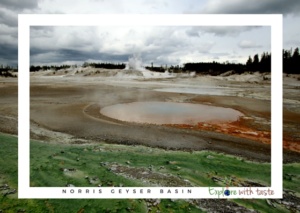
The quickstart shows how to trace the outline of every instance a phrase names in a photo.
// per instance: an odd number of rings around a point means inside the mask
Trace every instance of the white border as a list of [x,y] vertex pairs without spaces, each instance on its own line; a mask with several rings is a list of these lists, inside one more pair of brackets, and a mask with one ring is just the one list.
[[[19,14],[18,19],[18,23],[19,27],[18,32],[19,39],[18,48],[18,66],[19,70],[18,83],[19,89],[18,98],[19,102],[18,147],[18,167],[19,171],[18,178],[18,194],[19,198],[219,198],[282,198],[282,15],[187,15],[91,15],[61,15]],[[192,193],[161,193],[160,190],[167,192],[168,189],[173,190],[178,189],[179,191],[187,188],[161,187],[163,188],[155,187],[116,188],[109,187],[97,188],[88,188],[34,187],[30,187],[29,138],[30,140],[29,103],[30,98],[29,93],[30,80],[29,77],[30,57],[29,50],[30,50],[29,39],[30,26],[223,26],[271,26],[272,71],[271,90],[271,117],[272,121],[271,132],[272,143],[271,150],[271,187],[259,188],[251,188],[252,192],[258,189],[265,190],[274,190],[274,195],[260,196],[256,193],[248,195],[232,195],[229,197],[220,196],[211,194],[208,187],[191,187]],[[136,189],[137,191],[144,190],[143,194],[134,192],[125,193],[125,189]],[[243,190],[238,187],[230,187],[230,190]],[[222,187],[213,187],[217,190],[221,191]],[[145,193],[147,189],[151,190],[151,193]],[[66,193],[62,192],[65,188],[68,192]],[[119,188],[124,193],[119,193]],[[98,193],[101,188],[102,193]],[[81,189],[82,193],[77,192]],[[115,190],[113,194],[111,190]]]

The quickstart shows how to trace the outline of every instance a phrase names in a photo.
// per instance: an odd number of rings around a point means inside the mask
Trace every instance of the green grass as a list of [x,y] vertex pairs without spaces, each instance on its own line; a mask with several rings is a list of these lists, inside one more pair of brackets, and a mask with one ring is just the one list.
[[[165,173],[183,177],[191,182],[196,186],[216,186],[220,185],[211,180],[210,176],[226,177],[233,176],[241,180],[249,180],[256,181],[265,185],[269,185],[270,181],[270,164],[255,163],[243,160],[236,157],[204,151],[191,153],[179,151],[168,151],[140,146],[131,146],[105,144],[93,145],[69,145],[49,144],[31,141],[31,186],[64,186],[68,183],[78,186],[90,186],[83,176],[97,177],[101,180],[103,186],[107,186],[107,182],[113,182],[117,187],[120,183],[124,186],[143,186],[137,181],[127,179],[108,171],[107,168],[100,165],[101,162],[117,163],[125,166],[129,160],[131,167],[144,168],[152,167],[154,171],[159,171]],[[73,176],[66,176],[60,169],[65,168],[75,168],[77,172],[73,172]],[[164,167],[163,171],[160,171],[159,167]]]
[[259,212],[264,213],[268,213],[272,212],[277,213],[275,212],[282,213],[287,213],[292,212],[283,207],[278,205],[276,208],[270,207],[267,203],[265,199],[245,199],[247,200],[241,199],[237,200],[236,199],[235,202],[250,209],[260,210],[259,211]]
[[[135,168],[145,168],[152,167],[153,171],[168,174],[186,179],[196,186],[213,186],[226,185],[223,183],[216,183],[211,180],[211,176],[224,177],[236,177],[239,181],[250,180],[266,185],[270,185],[270,164],[250,162],[236,157],[207,151],[193,152],[169,151],[141,146],[132,146],[105,144],[89,145],[68,145],[43,143],[38,141],[31,141],[30,149],[31,153],[30,165],[31,163],[30,180],[31,186],[57,186],[61,187],[67,184],[72,184],[76,186],[93,186],[100,184],[103,186],[118,186],[121,184],[124,186],[146,186],[150,185],[140,181],[123,177],[108,170],[105,166],[101,166],[100,162],[106,162],[129,166]],[[4,212],[16,212],[19,210],[26,210],[26,212],[80,212],[80,210],[87,212],[147,212],[147,206],[145,200],[120,199],[106,199],[102,200],[92,199],[68,200],[51,199],[19,200],[16,194],[4,197],[0,194],[0,209]],[[12,188],[17,188],[17,137],[3,134],[0,134],[0,185],[7,183]],[[155,212],[158,210],[161,212],[201,212],[196,207],[183,200],[172,201],[168,199],[164,199],[156,206],[151,208],[150,212]],[[285,165],[283,170],[284,176],[284,188],[295,191],[299,196],[300,174],[299,163]],[[269,207],[265,200],[233,200],[237,203],[251,209],[256,209],[262,212],[268,212]],[[93,184],[89,183],[85,176],[92,177],[97,177],[99,181]],[[64,172],[60,170],[63,168],[76,168],[75,172]],[[276,210],[283,212],[287,209],[279,209]]]
[[300,196],[300,164],[298,163],[294,163],[292,164],[288,164],[283,166],[283,176],[284,188],[287,189],[294,191]]
[[[98,164],[90,164],[89,157],[85,158],[88,154],[93,153],[93,159],[102,159],[96,153],[91,146],[82,149],[81,145],[79,148],[61,145],[51,145],[32,141],[31,146],[31,176],[35,177],[30,179],[32,185],[45,184],[48,186],[59,185],[74,181],[77,185],[82,183],[87,184],[86,178],[76,177],[60,177],[62,172],[56,169],[60,167],[73,166],[77,165],[77,157],[80,156],[81,168],[85,171],[89,171],[89,175],[98,175],[103,178],[103,182],[114,180],[114,182],[123,182],[128,185],[137,185],[133,182],[113,175],[106,171],[102,175],[98,172],[93,172],[94,169],[98,168]],[[17,199],[17,194],[4,196],[0,195],[0,211],[7,213],[14,213],[19,211],[34,212],[85,212],[91,213],[96,212],[148,212],[146,201],[139,199],[135,200],[131,199],[77,199],[78,200],[65,199],[61,200],[57,199]],[[3,134],[0,134],[0,185],[7,184],[12,188],[17,188],[17,137]],[[179,200],[175,202],[166,199],[150,210],[155,213],[158,209],[162,212],[202,212],[198,209],[185,201]],[[52,158],[51,155],[57,152],[61,154],[61,150],[66,150],[65,155]],[[65,162],[62,166],[60,162]],[[53,171],[53,175],[48,173]]]

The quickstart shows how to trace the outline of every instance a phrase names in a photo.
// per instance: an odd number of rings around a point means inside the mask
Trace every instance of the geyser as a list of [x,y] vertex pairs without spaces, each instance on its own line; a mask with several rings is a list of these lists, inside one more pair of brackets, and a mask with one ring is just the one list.
[[133,56],[129,58],[125,69],[129,69],[141,71],[146,71],[146,70],[142,65],[142,61],[140,57],[136,55],[133,55]]
[[125,68],[127,70],[139,71],[142,73],[143,77],[148,79],[151,78],[171,78],[177,76],[173,74],[172,74],[167,71],[165,73],[155,72],[145,69],[142,65],[142,61],[140,57],[137,55],[133,55],[133,56],[129,58]]
[[158,124],[184,124],[195,125],[201,122],[211,123],[228,122],[232,122],[238,120],[240,116],[244,115],[240,112],[230,108],[226,108],[206,105],[200,104],[182,103],[166,102],[131,102],[133,103],[119,104],[105,107],[100,110],[100,113],[106,116],[122,121],[141,123]]

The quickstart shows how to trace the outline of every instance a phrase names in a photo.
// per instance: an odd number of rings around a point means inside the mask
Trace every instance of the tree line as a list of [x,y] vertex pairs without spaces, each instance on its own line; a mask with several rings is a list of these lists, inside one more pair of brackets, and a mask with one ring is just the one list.
[[123,63],[116,63],[118,64],[110,63],[90,63],[86,62],[81,66],[86,67],[100,68],[111,69],[125,69],[126,65]]
[[[82,66],[83,67],[103,68],[108,69],[124,69],[126,65],[123,63],[113,64],[115,63],[94,63],[84,62]],[[49,66],[45,65],[41,66],[39,65],[35,66],[34,65],[30,66],[30,72],[42,71],[49,70],[58,71],[58,70],[71,68],[73,66],[73,67],[77,67],[77,65],[64,65],[57,66],[53,65]]]
[[240,73],[238,74],[248,71],[253,72],[257,71],[262,72],[271,72],[271,53],[265,52],[261,55],[261,57],[260,58],[258,54],[256,54],[252,57],[250,56],[245,64],[239,63],[233,63],[227,62],[221,63],[213,61],[213,62],[188,63],[184,64],[183,69],[185,71],[194,71],[197,73],[207,74],[214,75],[218,75],[228,71],[233,71],[236,73]]
[[[249,56],[249,57],[245,64],[238,63],[232,63],[227,62],[225,63],[213,62],[209,62],[187,63],[183,65],[182,71],[194,71],[198,73],[217,75],[233,69],[237,73],[242,73],[246,71],[250,71],[255,72],[255,71],[264,72],[271,72],[271,53],[265,52],[260,56],[256,53],[253,57]],[[283,50],[283,72],[290,74],[300,74],[300,58],[299,49],[298,47],[294,50]]]
[[221,63],[213,61],[214,62],[204,62],[192,63],[188,63],[184,64],[183,69],[182,67],[183,72],[192,71],[198,73],[204,74],[217,75],[221,74],[230,70],[233,70],[238,73],[242,73],[242,72],[246,71],[246,69],[245,65],[241,64],[232,63],[226,62],[228,63]]
[[8,66],[2,66],[4,65],[0,64],[0,76],[7,77],[18,77],[15,75],[11,73],[13,72],[17,72],[17,68],[11,67],[7,65]]
[[252,59],[250,55],[248,59],[245,66],[247,71],[254,71],[267,72],[271,72],[271,53],[265,52],[261,56],[260,60],[258,54],[255,54]]
[[[40,71],[51,70],[58,71],[58,70],[71,68],[71,65],[62,65],[58,66],[54,65],[49,66],[45,65],[41,66],[37,65],[38,66],[31,65],[30,68],[30,72],[35,72]],[[74,66],[76,66],[75,64]]]
[[[236,73],[242,73],[247,71],[254,72],[258,71],[261,72],[271,72],[271,53],[265,52],[260,55],[256,53],[253,57],[249,56],[248,60],[244,63],[234,63],[226,62],[222,63],[213,61],[214,62],[202,62],[186,63],[182,66],[176,65],[155,67],[152,62],[152,66],[147,66],[146,69],[157,72],[163,72],[168,71],[176,73],[181,72],[189,72],[193,71],[197,73],[214,75],[218,75],[228,71],[232,70]],[[299,49],[298,47],[293,50],[283,50],[282,54],[283,56],[283,72],[290,74],[300,74],[300,58]],[[102,68],[109,69],[124,69],[127,65],[124,63],[93,63],[86,62],[81,66],[84,67]],[[59,66],[30,66],[30,71],[34,72],[42,70],[49,70],[51,69],[55,71],[62,69],[66,69],[71,67],[71,65],[63,65]],[[0,75],[4,73],[4,70],[0,70]]]
[[300,74],[300,58],[299,49],[297,46],[294,51],[290,50],[283,50],[283,72],[291,74]]

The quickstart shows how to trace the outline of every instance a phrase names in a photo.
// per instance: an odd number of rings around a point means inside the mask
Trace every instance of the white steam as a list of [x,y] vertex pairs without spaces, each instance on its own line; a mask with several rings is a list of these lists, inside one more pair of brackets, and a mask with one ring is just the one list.
[[137,55],[133,55],[133,56],[129,58],[125,69],[127,70],[131,70],[146,71],[146,69],[142,66],[142,62],[141,58]]
[[[163,73],[151,71],[146,69],[143,65],[140,55],[136,55],[134,54],[133,56],[129,58],[127,63],[126,64],[125,70],[129,70],[135,72],[133,71],[138,71],[139,75],[138,76],[142,75],[144,79],[159,78],[171,78],[176,77],[176,74],[172,74],[167,71],[169,70],[167,70]],[[128,78],[128,73],[126,75]],[[133,74],[136,75],[137,73]],[[129,74],[130,75],[134,73]]]

